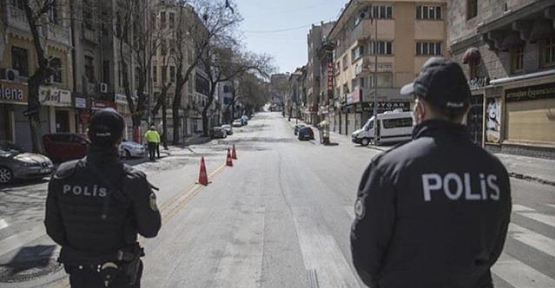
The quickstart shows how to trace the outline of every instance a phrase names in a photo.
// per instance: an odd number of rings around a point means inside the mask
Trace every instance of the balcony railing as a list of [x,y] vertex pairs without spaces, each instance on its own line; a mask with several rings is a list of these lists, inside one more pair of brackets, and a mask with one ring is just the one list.
[[351,35],[351,39],[350,43],[353,43],[359,41],[363,41],[367,39],[372,35],[374,30],[372,27],[373,27],[372,22],[370,19],[363,19],[352,31]]
[[27,19],[24,11],[12,5],[7,5],[6,7],[7,25],[15,28],[27,31],[29,31],[29,27]]

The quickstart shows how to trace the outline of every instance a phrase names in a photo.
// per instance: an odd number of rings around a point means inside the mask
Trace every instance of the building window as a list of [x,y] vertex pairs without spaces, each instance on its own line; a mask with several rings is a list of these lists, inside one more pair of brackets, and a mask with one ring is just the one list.
[[342,62],[342,66],[343,70],[346,70],[348,67],[348,55],[345,55],[343,58]]
[[441,20],[442,18],[442,7],[440,6],[419,6],[421,5],[417,6],[416,15],[416,19],[421,20]]
[[[85,7],[83,7],[83,24],[84,28],[90,30],[94,31],[93,20],[93,12],[90,5],[89,4],[85,4]],[[85,3],[87,3],[86,0]]]
[[555,66],[555,37],[551,37],[551,38],[544,39],[546,40],[542,43],[540,50],[541,48],[541,63],[542,67],[551,67]]
[[152,69],[152,78],[154,83],[157,83],[157,66],[153,66]]
[[477,16],[478,12],[478,0],[467,0],[467,20],[471,19]]
[[161,76],[162,84],[164,85],[168,84],[166,83],[167,81],[167,66],[162,66],[162,70],[161,71],[162,75]]
[[351,54],[352,61],[356,61],[356,60],[364,55],[364,46],[359,46],[351,50]]
[[416,45],[416,55],[442,55],[442,43],[440,42],[417,42]]
[[174,29],[175,27],[175,14],[173,13],[169,13],[169,27],[170,29]]
[[25,2],[26,2],[28,1],[20,0],[12,0],[11,2],[11,6],[12,5],[22,10],[24,10]]
[[474,79],[479,77],[479,65],[474,63],[471,63],[469,66],[470,71],[469,72],[469,79]]
[[167,40],[163,39],[162,38],[160,46],[161,50],[161,55],[165,56],[167,53],[167,46],[166,41]]
[[378,55],[392,55],[392,41],[372,41],[370,44],[370,53],[368,54],[374,55],[376,50]]
[[94,58],[89,56],[85,56],[85,75],[87,78],[89,83],[94,83],[95,81],[94,61]]
[[49,65],[53,70],[53,75],[52,73],[53,79],[53,81],[57,83],[62,83],[62,64],[60,58],[53,58],[49,61]]
[[19,71],[19,75],[22,76],[27,77],[29,76],[29,72],[28,53],[27,49],[22,48],[14,46],[12,46],[12,68]]
[[372,17],[375,19],[392,19],[393,10],[393,6],[391,5],[379,5],[377,6],[373,6],[372,9]]
[[161,29],[165,29],[166,27],[166,12],[160,12],[160,27]]
[[227,85],[224,85],[223,90],[224,93],[231,93],[232,91],[231,87]]
[[193,81],[189,80],[188,83],[188,92],[189,94],[193,94]]
[[523,45],[512,48],[510,51],[511,59],[511,72],[514,73],[521,72],[523,69],[523,63],[524,47]]
[[176,79],[176,67],[174,66],[170,66],[170,81],[173,83],[175,83]]
[[53,23],[58,24],[59,20],[59,13],[58,8],[57,1],[53,0],[52,3],[51,9],[48,12],[49,20]]

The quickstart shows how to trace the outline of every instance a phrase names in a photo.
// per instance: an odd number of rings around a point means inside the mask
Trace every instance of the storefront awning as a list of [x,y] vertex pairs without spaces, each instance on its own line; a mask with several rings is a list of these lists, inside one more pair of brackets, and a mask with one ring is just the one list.
[[467,49],[463,55],[462,59],[464,64],[469,64],[474,65],[479,64],[479,63],[481,60],[481,55],[477,47],[471,47]]

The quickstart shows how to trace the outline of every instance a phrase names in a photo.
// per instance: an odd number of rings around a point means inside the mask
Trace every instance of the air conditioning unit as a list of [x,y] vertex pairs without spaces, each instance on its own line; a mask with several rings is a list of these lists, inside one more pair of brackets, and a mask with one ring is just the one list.
[[99,86],[100,93],[108,93],[108,84],[106,83],[100,83]]
[[1,69],[0,77],[2,80],[13,81],[20,81],[19,72],[19,71],[14,69],[8,68],[5,68]]

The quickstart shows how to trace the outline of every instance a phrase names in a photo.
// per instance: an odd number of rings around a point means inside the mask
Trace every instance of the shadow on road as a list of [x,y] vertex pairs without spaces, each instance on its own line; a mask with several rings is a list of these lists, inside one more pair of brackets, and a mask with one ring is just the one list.
[[57,245],[35,245],[21,248],[13,258],[8,263],[0,265],[0,282],[21,282],[26,281],[52,273],[62,269],[63,266],[54,259],[53,259]]

